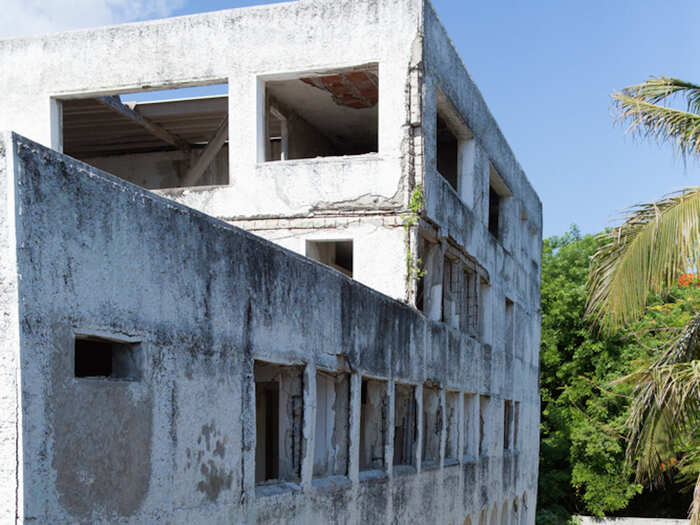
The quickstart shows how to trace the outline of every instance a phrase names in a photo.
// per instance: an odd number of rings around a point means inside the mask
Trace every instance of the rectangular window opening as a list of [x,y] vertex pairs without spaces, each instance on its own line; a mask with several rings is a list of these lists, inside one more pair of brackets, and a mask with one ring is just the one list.
[[[265,82],[265,100],[266,142],[265,161],[290,160],[378,153],[378,124],[379,78],[378,63],[354,67],[299,75]],[[278,123],[281,119],[286,129],[283,133],[278,131]],[[279,148],[274,142],[278,140],[281,144]]]
[[141,379],[141,361],[140,344],[122,342],[96,337],[76,337],[74,344],[74,376],[78,378],[104,378],[134,381]]
[[505,451],[511,449],[511,439],[513,412],[513,408],[512,401],[506,400],[504,403],[504,415],[503,419],[504,439],[503,446]]
[[394,449],[393,466],[405,465],[412,466],[415,464],[415,447],[417,436],[417,405],[414,385],[396,384],[395,389],[394,443]]
[[438,465],[440,460],[440,450],[442,427],[442,408],[440,400],[440,389],[424,385],[423,390],[423,439],[422,464],[429,467]]
[[257,484],[272,481],[286,481],[299,482],[301,466],[303,411],[303,368],[295,366],[286,366],[257,361],[254,365],[256,433],[256,450],[255,479]]
[[384,452],[386,443],[388,409],[387,386],[386,381],[363,378],[361,390],[360,439],[360,471],[381,470],[385,468]]
[[214,84],[206,86],[158,90],[65,99],[59,100],[61,107],[61,139],[64,153],[123,179],[148,189],[157,189],[228,184],[228,84]]
[[457,461],[459,457],[459,398],[460,394],[457,392],[447,392],[445,396],[446,408],[446,423],[447,425],[445,455],[445,460]]
[[499,225],[500,205],[501,197],[490,185],[489,192],[489,214],[488,231],[495,237],[499,238]]
[[467,177],[473,177],[473,146],[473,134],[464,122],[460,114],[449,100],[441,91],[437,89],[437,108],[435,125],[436,167],[438,172],[458,194],[462,191],[462,187],[469,188],[472,183]]
[[457,137],[450,128],[442,114],[438,111],[437,118],[437,170],[448,183],[457,191],[459,183],[459,165],[458,160],[459,142]]
[[505,182],[496,170],[492,164],[490,164],[489,193],[488,229],[491,234],[498,239],[502,238],[504,227],[504,201],[512,195],[508,187]]
[[306,256],[332,268],[352,278],[353,276],[353,240],[340,240],[338,241],[306,241]]
[[322,478],[332,476],[346,476],[348,472],[349,436],[350,381],[348,374],[335,374],[322,371],[318,371],[316,377],[316,423],[315,430],[313,476],[317,478]]

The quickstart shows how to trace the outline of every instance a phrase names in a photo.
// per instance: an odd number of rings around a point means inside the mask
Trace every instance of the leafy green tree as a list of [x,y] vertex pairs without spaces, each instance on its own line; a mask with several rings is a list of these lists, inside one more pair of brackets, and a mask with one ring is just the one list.
[[542,399],[540,466],[537,521],[539,525],[563,524],[575,513],[600,515],[622,513],[629,503],[640,500],[648,515],[678,517],[682,512],[674,512],[663,499],[665,494],[646,493],[640,498],[642,486],[634,481],[632,469],[625,462],[625,427],[629,414],[632,386],[620,380],[654,359],[671,334],[679,334],[700,303],[700,287],[673,288],[673,295],[654,299],[644,316],[626,331],[613,334],[593,332],[584,317],[586,305],[586,285],[590,257],[601,247],[598,238],[591,235],[583,236],[573,227],[564,236],[546,239],[543,246],[542,287],[541,395]]
[[624,441],[617,430],[626,413],[626,398],[616,396],[601,397],[597,384],[606,384],[630,372],[628,354],[633,351],[619,336],[608,337],[592,333],[584,318],[589,259],[600,245],[593,235],[582,236],[575,226],[563,236],[546,239],[543,246],[541,376],[542,414],[538,515],[538,524],[562,523],[574,512],[592,513],[597,515],[623,508],[641,488],[630,481],[624,466]]
[[[644,314],[650,297],[669,293],[681,275],[699,267],[700,259],[700,187],[683,190],[653,203],[640,205],[632,209],[624,223],[600,236],[601,246],[593,257],[588,284],[587,315],[607,334],[627,328]],[[678,469],[687,479],[694,478],[694,496],[690,511],[691,525],[700,525],[700,395],[700,312],[696,311],[679,337],[667,339],[671,344],[658,353],[653,360],[625,378],[624,383],[632,387],[632,402],[627,423],[627,464],[635,467],[636,480],[647,485],[660,484],[668,474],[668,459],[677,459],[671,469]],[[620,119],[629,123],[631,130],[641,136],[673,144],[683,156],[700,157],[700,86],[676,79],[660,77],[613,94]],[[672,107],[674,97],[685,99],[686,111]]]

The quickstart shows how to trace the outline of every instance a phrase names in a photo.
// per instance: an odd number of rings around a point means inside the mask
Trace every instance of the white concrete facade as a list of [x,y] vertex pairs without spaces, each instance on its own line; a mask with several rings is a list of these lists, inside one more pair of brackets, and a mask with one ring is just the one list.
[[[130,522],[156,521],[385,523],[430,519],[440,523],[534,523],[538,463],[541,204],[427,0],[301,0],[293,2],[25,39],[0,40],[0,129],[12,130],[60,153],[64,143],[63,104],[122,93],[226,82],[228,89],[228,139],[215,168],[221,174],[224,151],[228,153],[228,184],[156,190],[163,200],[11,135],[5,138],[0,172],[5,201],[1,234],[0,301],[6,305],[0,336],[6,342],[0,434],[0,491],[14,487],[13,505],[2,518]],[[17,274],[37,275],[34,287],[54,288],[35,261],[20,269],[14,251],[29,239],[14,194],[28,183],[26,195],[39,196],[43,189],[26,180],[34,170],[59,192],[58,166],[67,166],[70,180],[105,206],[112,240],[80,223],[65,228],[86,242],[161,246],[173,283],[151,274],[134,277],[143,290],[115,296],[122,271],[97,253],[90,264],[38,233],[38,257],[66,257],[81,269],[63,280],[74,287],[99,282],[101,293],[55,324],[66,349],[84,322],[109,334],[139,330],[133,301],[146,301],[150,351],[200,369],[201,388],[191,402],[181,397],[192,379],[163,364],[149,361],[143,381],[129,384],[130,402],[101,391],[104,400],[127,413],[134,436],[149,441],[148,475],[141,469],[117,478],[143,492],[111,500],[108,482],[93,502],[75,502],[82,490],[110,471],[102,458],[77,471],[57,457],[71,447],[57,442],[55,412],[71,417],[61,401],[38,410],[30,401],[55,392],[78,397],[85,385],[60,386],[52,364],[51,335],[46,331],[34,342],[47,356],[43,366],[21,365],[16,361],[30,339],[22,316],[37,321],[43,298],[22,296]],[[366,131],[375,122],[365,116],[376,111],[376,151],[267,161],[271,86],[294,80],[296,91],[278,105],[287,109],[299,93],[315,93],[299,80],[355,70],[378,78],[376,97],[361,110],[333,107],[333,121],[347,117],[348,126]],[[202,267],[176,267],[177,255],[253,240],[196,214],[190,208],[249,231],[301,255],[309,253],[309,243],[352,241],[352,279],[422,311],[406,316],[396,303],[356,314],[378,296],[332,271],[310,266],[321,284],[312,284],[300,259],[267,245],[257,255],[280,260],[265,278],[237,256],[214,261],[220,273],[239,263],[243,282],[257,282],[249,296],[237,289],[216,296],[217,310],[227,302],[237,313],[245,301],[272,301],[258,313],[257,343],[249,350],[228,330],[225,309],[212,317],[209,302],[196,303]],[[285,369],[254,379],[254,363],[299,367],[301,394],[279,393],[280,429],[293,443],[279,438],[279,471],[266,474],[255,436],[279,431],[255,427],[255,413],[269,402],[250,393],[295,371]],[[194,343],[189,357],[167,357],[159,329],[176,328],[188,315],[214,326],[193,331],[218,348],[225,367],[242,368],[228,379],[209,370],[216,359]],[[100,221],[99,212],[72,188],[62,188],[66,196],[51,204],[26,197],[27,216],[42,220],[71,207],[87,207],[86,218]],[[181,247],[151,238],[165,227],[168,212],[176,223],[186,216],[206,230],[199,247],[195,226],[178,225]],[[187,158],[170,150],[129,156],[130,171],[161,169],[163,158]],[[289,130],[332,147],[332,141],[289,112]],[[339,347],[352,343],[354,350],[336,353],[299,323],[300,311],[315,318],[311,325]],[[157,307],[143,293],[174,296],[184,306]],[[160,218],[151,227],[135,208],[153,202]],[[230,452],[224,459],[210,443],[214,430]],[[121,222],[132,202],[139,229]],[[254,297],[281,288],[296,299]],[[75,300],[77,292],[59,287],[56,300]],[[221,393],[205,393],[208,373],[221,388]],[[119,168],[119,156],[87,163]],[[107,195],[97,198],[87,179],[98,182]],[[364,413],[383,420],[369,429]],[[371,351],[376,353],[355,362],[348,356]],[[110,196],[127,208],[113,209]],[[141,264],[159,264],[149,255]],[[46,459],[34,466],[34,453]]]

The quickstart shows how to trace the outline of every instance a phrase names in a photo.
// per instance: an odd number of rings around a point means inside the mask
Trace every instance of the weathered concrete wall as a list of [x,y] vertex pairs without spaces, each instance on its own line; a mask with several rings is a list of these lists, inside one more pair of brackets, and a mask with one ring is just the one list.
[[[206,214],[222,217],[268,214],[285,215],[306,213],[318,202],[352,201],[368,194],[388,200],[397,193],[402,174],[401,157],[405,119],[405,89],[412,42],[419,28],[420,4],[417,0],[344,0],[336,2],[300,1],[226,11],[33,38],[0,40],[0,93],[0,129],[12,129],[43,144],[60,149],[60,113],[57,99],[228,81],[229,90],[231,185],[206,195]],[[359,169],[349,158],[308,160],[279,164],[263,164],[263,81],[288,74],[355,66],[370,63],[379,63],[379,154],[368,160],[367,169]],[[202,196],[183,195],[180,201],[187,205],[200,209]],[[318,183],[333,178],[332,185]]]
[[262,219],[243,221],[232,221],[233,225],[252,232],[296,253],[306,255],[306,242],[328,240],[353,240],[353,279],[359,282],[394,298],[404,299],[406,288],[406,257],[405,232],[402,219],[394,215],[379,216],[322,217],[277,219]]
[[[23,139],[7,139],[1,232],[0,299],[5,307],[0,336],[12,343],[2,356],[11,370],[22,349],[21,373],[3,376],[0,459],[20,449],[24,461],[0,464],[3,490],[14,492],[20,516],[63,520],[260,522],[422,522],[426,516],[443,523],[516,518],[522,523],[533,523],[538,454],[541,205],[428,1],[418,0],[302,0],[294,2],[41,37],[0,41],[0,128],[12,128],[60,150],[60,99],[227,81],[230,120],[228,185],[158,191],[170,202],[42,149]],[[379,64],[378,153],[265,163],[264,82],[365,64]],[[256,486],[254,360],[303,367],[303,440],[290,447],[290,484]],[[76,332],[137,340],[146,359],[141,382],[99,382],[72,377],[72,342]],[[424,316],[329,270],[185,208],[183,204],[248,230],[302,255],[307,241],[353,240],[353,279],[397,299],[415,301],[418,284],[406,256],[423,256]],[[459,128],[458,162],[461,169],[457,191],[437,172],[436,117],[447,106]],[[345,445],[330,424],[342,409],[316,370],[349,376],[350,394]],[[164,180],[161,164],[101,158],[96,164],[141,184]],[[491,165],[511,192],[503,202],[498,236],[488,232]],[[427,204],[418,224],[404,228],[411,191],[422,183]],[[473,271],[478,310],[473,327],[465,322],[464,270]],[[505,401],[518,405],[517,447],[504,444]],[[405,401],[406,388],[415,399],[415,408]],[[372,429],[362,423],[367,419],[382,420]],[[347,476],[341,474],[343,453],[347,455]]]
[[[9,338],[8,352],[23,358],[14,369],[21,381],[20,498],[19,521],[88,522],[326,523],[463,522],[468,515],[476,523],[482,506],[513,509],[529,524],[534,520],[536,476],[531,455],[536,447],[538,401],[533,380],[520,383],[522,449],[503,452],[503,398],[513,382],[504,350],[481,343],[326,268],[216,220],[162,198],[15,135],[3,135],[1,164],[3,203],[16,193],[16,203],[1,216],[0,232],[14,233],[17,267],[12,269],[12,248],[2,251],[2,266],[11,279],[21,274],[16,294],[3,288],[0,300],[18,311],[14,326],[21,339]],[[303,367],[303,433],[300,483],[289,485],[255,487],[255,425],[254,360]],[[351,374],[348,475],[342,482],[313,480],[317,369]],[[490,395],[491,400],[483,454],[445,463],[446,410],[441,409],[442,424],[424,424],[422,399],[426,383],[444,400],[448,392]],[[105,335],[139,342],[143,358],[142,379],[131,382],[73,377],[73,343],[75,334]],[[360,417],[362,376],[386,382],[388,433],[384,442],[384,468],[360,475]],[[417,408],[416,464],[411,468],[393,469],[394,381],[415,385]],[[441,428],[439,466],[425,470],[421,454],[426,426]],[[15,456],[2,455],[1,473],[13,471]],[[12,394],[14,375],[2,376],[2,392]],[[2,444],[12,437],[12,425],[0,425]],[[460,450],[469,435],[460,423]]]
[[11,523],[22,504],[22,472],[21,463],[17,461],[17,455],[21,453],[21,443],[18,432],[22,423],[20,397],[20,376],[18,372],[20,359],[20,303],[18,295],[18,283],[20,275],[17,264],[16,209],[15,196],[14,145],[7,135],[0,135],[0,313],[0,394],[0,502],[0,522]]

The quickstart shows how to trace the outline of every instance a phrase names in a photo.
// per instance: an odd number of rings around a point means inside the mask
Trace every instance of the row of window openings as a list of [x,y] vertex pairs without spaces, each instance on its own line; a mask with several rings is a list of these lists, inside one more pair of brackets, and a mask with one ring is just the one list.
[[[490,397],[456,392],[446,392],[444,407],[441,402],[439,388],[423,387],[422,404],[418,404],[415,385],[395,383],[393,433],[389,430],[388,381],[362,378],[359,441],[359,468],[361,472],[386,469],[385,448],[389,439],[394,439],[392,465],[414,467],[417,460],[418,410],[423,410],[423,437],[421,455],[423,469],[439,465],[441,436],[443,422],[442,411],[446,409],[447,433],[445,461],[459,462],[459,398],[464,394],[463,435],[462,456],[474,458],[488,453],[487,439],[495,434],[489,429]],[[256,409],[256,483],[299,480],[301,473],[304,407],[303,402],[303,368],[255,361]],[[313,456],[313,477],[347,476],[349,463],[351,391],[349,374],[337,374],[318,371],[316,378],[315,434]],[[504,448],[509,449],[517,446],[519,404],[508,400],[504,423]],[[478,417],[478,450],[471,437]],[[479,411],[477,416],[475,402],[479,398]]]
[[[217,84],[208,86],[57,100],[60,144],[65,153],[148,189],[228,184],[228,104],[228,84]],[[379,80],[377,64],[264,82],[265,161],[286,160],[373,153],[378,152],[378,118]],[[437,170],[458,192],[462,171],[459,155],[460,145],[471,132],[455,133],[444,114],[438,111],[436,124]],[[492,166],[489,200],[489,230],[498,237],[501,200],[510,193]]]
[[[444,109],[450,104],[443,102],[438,104],[438,110],[436,118],[436,164],[438,172],[460,196],[462,192],[462,186],[467,178],[473,176],[475,159],[473,149],[473,136],[470,130],[455,116],[449,119],[448,114],[456,115],[456,111],[452,109]],[[503,200],[511,196],[511,192],[493,165],[489,164],[488,226],[488,230],[495,238],[500,238],[503,219]],[[439,95],[438,100],[444,100],[444,96]]]
[[[475,270],[465,267],[459,260],[447,256],[443,258],[443,275],[439,308],[441,313],[435,319],[446,323],[477,339],[482,339],[482,318],[485,312],[485,301],[489,287],[488,283],[480,278],[479,274]],[[436,269],[428,268],[427,255],[430,250],[438,246],[429,244],[426,239],[420,239],[419,258],[423,266],[421,277],[417,280],[416,301],[416,308],[428,315],[427,306],[429,301],[433,301],[432,291],[428,287],[435,284],[431,278],[430,272]]]
[[[286,366],[256,361],[254,367],[256,423],[256,483],[271,480],[297,480],[300,475],[303,435],[303,368],[299,366]],[[493,434],[488,427],[491,397],[450,391],[445,393],[445,406],[440,401],[440,389],[425,385],[423,390],[421,407],[423,411],[423,447],[421,454],[423,466],[439,465],[441,435],[443,422],[442,411],[446,409],[447,433],[445,460],[459,458],[459,397],[464,395],[462,435],[463,457],[483,456],[487,450],[486,439]],[[316,378],[316,422],[313,473],[315,477],[346,476],[349,460],[350,427],[349,418],[351,402],[350,374],[318,371]],[[95,337],[77,337],[74,343],[74,376],[80,378],[106,378],[135,381],[141,379],[142,357],[139,343],[117,342]],[[386,381],[363,378],[361,389],[360,434],[360,471],[383,470],[385,466],[385,445],[390,436],[388,425],[388,385]],[[415,385],[396,383],[394,401],[393,466],[414,466],[416,459],[418,408]],[[503,424],[505,449],[517,447],[520,403],[506,400],[504,404]],[[471,437],[478,417],[478,455]],[[478,396],[479,402],[477,417],[475,404]]]
[[[500,525],[526,525],[528,514],[526,493],[524,493],[520,502],[517,497],[511,504],[509,501],[504,502],[501,508],[501,516]],[[479,520],[478,525],[499,525],[498,514],[498,505],[494,505],[491,511],[491,517],[489,522],[488,516],[489,516],[487,508],[482,509]],[[472,525],[471,517],[467,517],[464,522],[464,525]]]
[[[131,182],[150,189],[229,184],[229,96],[227,83],[191,87],[53,100],[53,118],[58,134],[53,142],[65,153]],[[376,153],[378,149],[378,122],[379,78],[378,65],[374,63],[354,67],[268,80],[263,83],[264,106],[260,108],[263,123],[261,161],[288,160]]]

